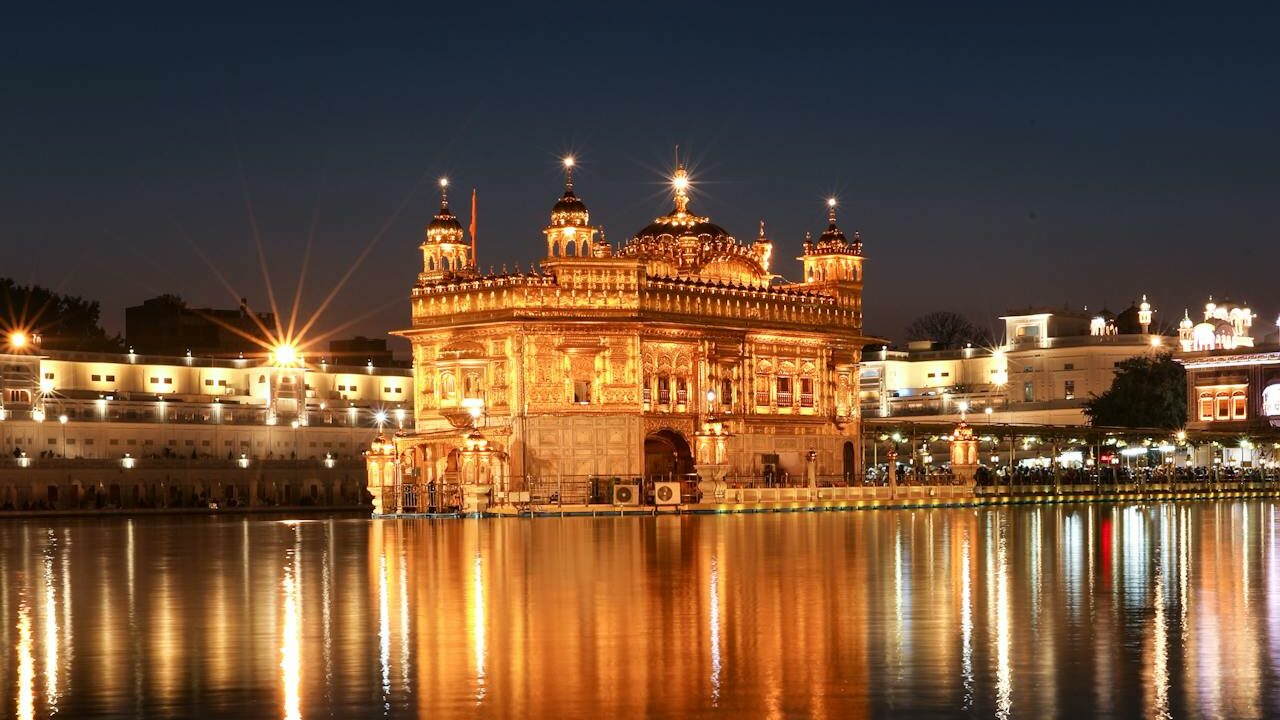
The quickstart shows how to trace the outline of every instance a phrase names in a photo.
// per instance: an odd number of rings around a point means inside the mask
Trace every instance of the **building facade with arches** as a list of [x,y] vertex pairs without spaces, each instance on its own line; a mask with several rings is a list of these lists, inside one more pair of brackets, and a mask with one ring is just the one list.
[[488,503],[518,503],[548,486],[602,478],[641,487],[658,480],[685,481],[816,475],[834,479],[855,476],[860,465],[857,369],[863,345],[873,341],[862,336],[862,243],[858,234],[848,239],[836,223],[834,200],[820,239],[795,243],[804,274],[801,282],[786,282],[771,270],[775,246],[761,223],[758,237],[745,243],[691,208],[692,183],[683,165],[671,177],[673,207],[616,247],[607,242],[574,189],[572,160],[565,159],[566,184],[542,232],[546,257],[531,271],[480,272],[462,226],[444,198],[421,243],[425,265],[411,293],[412,326],[397,333],[411,342],[414,362],[414,428],[391,436],[385,455],[393,457],[397,473],[377,472],[384,514],[449,507],[420,499],[444,496],[466,505],[463,455],[469,439],[483,438],[488,455],[475,467],[486,467]]

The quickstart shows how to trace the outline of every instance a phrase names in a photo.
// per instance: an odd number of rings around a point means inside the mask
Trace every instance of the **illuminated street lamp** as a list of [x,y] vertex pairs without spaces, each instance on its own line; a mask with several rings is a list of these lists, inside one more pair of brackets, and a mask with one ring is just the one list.
[[66,426],[69,419],[66,414],[61,414],[58,419],[61,426],[62,444],[62,456],[66,458]]
[[11,349],[15,350],[19,350],[23,349],[27,346],[29,339],[26,333],[20,330],[10,332],[8,336],[8,343]]
[[290,367],[296,365],[300,360],[301,354],[295,345],[288,343],[282,343],[275,346],[272,351],[272,357],[275,364],[279,367]]

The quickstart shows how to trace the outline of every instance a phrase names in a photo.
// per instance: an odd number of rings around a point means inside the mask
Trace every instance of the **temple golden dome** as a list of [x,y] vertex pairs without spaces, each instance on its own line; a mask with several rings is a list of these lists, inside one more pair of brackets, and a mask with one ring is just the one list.
[[770,248],[767,242],[749,246],[739,243],[727,230],[703,216],[699,216],[689,211],[689,175],[681,163],[672,178],[675,205],[670,214],[659,217],[636,233],[620,251],[623,256],[637,257],[646,260],[651,273],[656,275],[748,284],[766,283],[771,279],[766,265]]
[[836,198],[829,198],[827,202],[828,208],[828,227],[820,234],[816,243],[812,243],[806,238],[805,249],[806,254],[828,254],[832,253],[849,254],[862,254],[862,245],[859,233],[855,232],[851,243],[836,222]]
[[575,194],[573,186],[573,172],[575,165],[575,159],[571,156],[567,156],[562,160],[565,174],[565,191],[553,207],[551,213],[551,225],[558,227],[589,227],[589,212],[583,201]]
[[463,229],[459,221],[449,208],[447,198],[447,191],[448,183],[447,179],[441,178],[440,183],[442,197],[441,208],[433,217],[426,230],[426,242],[433,243],[462,243]]

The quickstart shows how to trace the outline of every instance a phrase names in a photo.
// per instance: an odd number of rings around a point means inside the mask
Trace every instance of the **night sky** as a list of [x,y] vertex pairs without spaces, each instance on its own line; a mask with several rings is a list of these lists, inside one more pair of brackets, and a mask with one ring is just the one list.
[[[802,233],[824,229],[824,196],[838,195],[843,229],[862,231],[866,255],[866,331],[897,338],[913,316],[938,308],[961,310],[985,326],[1009,308],[1047,304],[1120,310],[1145,291],[1168,323],[1212,294],[1247,299],[1269,328],[1280,310],[1274,279],[1280,264],[1280,47],[1277,18],[1263,8],[1202,3],[1195,9],[973,4],[892,3],[892,9],[816,8],[773,2],[757,10],[650,4],[628,13],[611,4],[528,3],[508,10],[463,3],[382,8],[364,4],[282,11],[215,4],[210,14],[109,4],[90,11],[59,4],[46,16],[8,13],[0,37],[4,110],[0,115],[0,275],[101,299],[108,330],[123,330],[123,307],[164,292],[180,293],[193,305],[233,306],[239,294],[268,309],[245,201],[247,192],[280,303],[290,303],[309,234],[315,231],[302,308],[313,309],[376,237],[374,246],[317,326],[374,335],[408,325],[408,292],[421,263],[417,244],[438,202],[434,178],[450,176],[454,209],[467,221],[470,188],[479,189],[479,265],[528,265],[543,254],[541,230],[562,187],[558,157],[570,150],[580,159],[575,187],[615,245],[671,207],[663,179],[672,170],[674,145],[690,160],[695,192],[692,208],[750,242],[762,217],[775,244],[775,272],[796,279]],[[234,294],[222,287],[201,252],[232,282]]]

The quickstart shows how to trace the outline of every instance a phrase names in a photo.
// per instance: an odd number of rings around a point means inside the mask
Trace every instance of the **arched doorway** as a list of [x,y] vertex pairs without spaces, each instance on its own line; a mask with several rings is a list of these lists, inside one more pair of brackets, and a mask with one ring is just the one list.
[[681,434],[671,429],[663,429],[649,434],[644,441],[644,460],[645,476],[649,481],[662,480],[682,480],[687,475],[695,471],[692,454],[689,444]]
[[846,483],[853,482],[856,473],[855,462],[855,449],[852,441],[846,441],[843,445],[843,476]]

